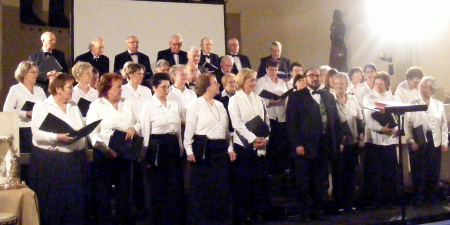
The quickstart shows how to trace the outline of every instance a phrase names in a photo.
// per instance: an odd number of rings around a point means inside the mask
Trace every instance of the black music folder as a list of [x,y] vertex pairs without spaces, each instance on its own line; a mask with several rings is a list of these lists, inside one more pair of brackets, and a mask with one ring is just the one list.
[[218,68],[212,64],[205,61],[205,62],[202,66],[206,68],[210,71],[214,71],[220,69]]
[[24,105],[22,106],[21,110],[24,111],[32,111],[35,104],[34,102],[26,101]]
[[293,88],[289,90],[281,95],[282,96],[273,93],[269,91],[265,90],[264,90],[258,95],[261,97],[267,99],[273,99],[275,100],[284,99],[290,95],[290,93],[292,93],[294,89]]
[[112,135],[109,142],[108,147],[112,149],[116,152],[118,153],[118,155],[124,158],[136,161],[139,161],[143,144],[143,142],[144,138],[138,135],[134,135],[132,139],[125,140],[126,134],[126,132],[115,130]]
[[101,119],[94,122],[76,131],[68,124],[64,121],[57,117],[51,113],[48,113],[46,117],[43,122],[39,128],[40,130],[48,132],[57,133],[69,133],[70,138],[71,137],[76,137],[76,140],[80,139],[86,136],[92,132],[98,125],[101,121]]
[[[266,138],[270,133],[270,127],[263,120],[259,115],[258,115],[249,121],[245,123],[246,128],[256,136]],[[243,136],[238,133],[240,132],[235,131],[237,135],[243,144],[245,148],[249,148],[250,147],[250,143]]]
[[59,72],[62,71],[62,67],[61,66],[53,56],[49,56],[42,62],[38,65],[38,69],[40,74],[42,74],[46,75],[48,72],[55,71]]
[[423,125],[419,125],[418,127],[413,128],[413,138],[415,142],[418,146],[420,146],[427,143],[427,140],[424,128],[423,129]]
[[194,135],[193,139],[192,148],[194,155],[196,161],[206,160],[207,156],[207,149],[208,139],[206,135]]
[[80,98],[77,104],[83,117],[86,117],[87,113],[89,109],[89,107],[91,103],[92,102],[84,98]]
[[386,126],[389,122],[389,126],[387,126],[391,129],[397,126],[397,124],[392,114],[391,113],[387,113],[375,112],[373,113],[372,114],[372,118],[376,121],[382,126]]

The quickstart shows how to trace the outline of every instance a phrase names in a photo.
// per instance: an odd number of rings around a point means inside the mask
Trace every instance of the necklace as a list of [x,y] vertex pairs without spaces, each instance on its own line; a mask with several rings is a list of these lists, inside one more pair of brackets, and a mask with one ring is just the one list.
[[213,103],[215,109],[216,109],[218,116],[217,118],[216,114],[215,114],[212,109],[213,107],[208,103],[210,102],[206,101],[207,104],[209,109],[210,109],[211,113],[212,113],[217,121],[220,121],[220,113],[216,105],[216,104]]

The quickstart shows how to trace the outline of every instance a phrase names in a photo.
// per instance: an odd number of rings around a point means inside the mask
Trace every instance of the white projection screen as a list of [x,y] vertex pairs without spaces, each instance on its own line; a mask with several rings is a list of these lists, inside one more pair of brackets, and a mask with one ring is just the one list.
[[213,52],[221,56],[225,54],[224,6],[220,4],[178,3],[162,2],[117,0],[74,0],[73,4],[73,32],[74,58],[79,55],[88,51],[88,45],[91,40],[96,37],[100,37],[105,41],[106,45],[104,54],[110,58],[110,72],[113,72],[114,56],[126,50],[125,41],[126,37],[133,35],[139,38],[139,51],[149,56],[152,66],[153,72],[158,51],[169,48],[169,40],[171,35],[180,33],[183,37],[183,43],[182,50],[187,51],[192,46],[200,47],[200,42],[203,37],[210,37],[213,41]]

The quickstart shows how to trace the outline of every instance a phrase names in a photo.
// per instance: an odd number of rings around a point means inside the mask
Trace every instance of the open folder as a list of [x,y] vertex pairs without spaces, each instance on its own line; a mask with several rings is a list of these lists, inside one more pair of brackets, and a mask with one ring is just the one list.
[[112,135],[109,142],[108,147],[112,149],[118,153],[118,154],[124,158],[136,161],[138,161],[140,158],[144,138],[138,135],[134,135],[132,139],[125,140],[126,134],[126,132],[115,130]]
[[273,93],[266,90],[262,90],[262,92],[258,95],[261,97],[267,99],[271,99],[275,100],[284,99],[290,95],[290,93],[292,93],[294,89],[293,88],[289,90],[281,95],[278,95]]
[[76,137],[76,140],[80,139],[86,136],[92,132],[98,125],[101,121],[101,119],[94,122],[84,127],[79,130],[75,130],[68,124],[64,121],[57,117],[51,113],[48,113],[43,122],[39,128],[41,130],[47,132],[58,133],[69,133],[70,138],[71,137]]
[[83,117],[86,117],[87,113],[89,109],[89,107],[91,103],[91,101],[87,100],[84,98],[80,98],[77,104],[80,110]]
[[22,106],[21,110],[24,111],[32,111],[35,104],[34,102],[26,101],[24,105]]

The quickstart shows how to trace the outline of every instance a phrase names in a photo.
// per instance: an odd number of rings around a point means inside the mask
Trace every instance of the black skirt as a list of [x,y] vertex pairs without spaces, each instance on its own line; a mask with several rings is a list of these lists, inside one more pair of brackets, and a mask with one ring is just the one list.
[[189,224],[232,224],[231,188],[229,178],[229,160],[228,149],[229,143],[225,140],[208,140],[206,146],[206,158],[203,160],[197,158],[195,163],[190,163],[189,168],[189,189],[186,190],[187,198],[187,218]]
[[81,150],[70,153],[65,153],[41,149],[37,147],[33,147],[30,158],[30,171],[29,176],[30,184],[30,188],[36,192],[39,205],[41,224],[46,225],[53,224],[57,225],[64,224],[86,224],[86,219],[87,183],[86,179],[87,171],[87,159],[85,151]]
[[149,217],[147,219],[150,224],[184,224],[185,211],[184,208],[184,195],[183,174],[182,159],[180,156],[180,149],[178,139],[176,135],[165,134],[167,135],[151,135],[150,140],[152,142],[157,142],[158,144],[157,165],[149,163],[149,164],[143,163],[144,173],[144,178],[146,201],[146,208],[149,213]]

